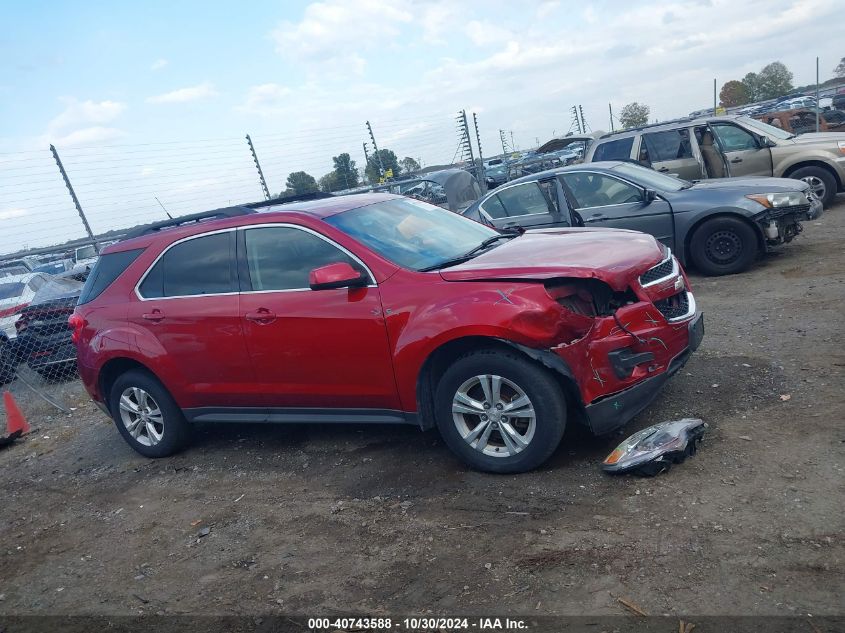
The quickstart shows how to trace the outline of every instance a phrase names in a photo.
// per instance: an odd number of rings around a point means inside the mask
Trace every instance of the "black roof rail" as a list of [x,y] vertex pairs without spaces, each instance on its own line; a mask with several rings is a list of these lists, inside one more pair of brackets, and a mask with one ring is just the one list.
[[161,230],[209,220],[220,219],[235,217],[256,213],[256,211],[247,205],[243,205],[217,209],[183,216],[153,223],[141,226],[126,233],[122,239],[125,240],[159,232]]
[[307,193],[297,194],[289,196],[279,197],[268,200],[252,203],[248,203],[242,206],[252,209],[255,209],[294,202],[315,200],[320,199],[335,197],[334,194],[316,191]]

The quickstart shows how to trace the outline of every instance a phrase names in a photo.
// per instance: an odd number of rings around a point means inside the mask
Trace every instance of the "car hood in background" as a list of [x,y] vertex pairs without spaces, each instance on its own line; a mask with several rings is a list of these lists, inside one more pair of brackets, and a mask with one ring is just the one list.
[[792,143],[801,145],[806,144],[815,144],[828,143],[831,145],[835,145],[835,143],[845,141],[845,132],[814,132],[812,133],[806,133],[787,140]]
[[622,291],[628,287],[633,279],[661,261],[665,256],[662,248],[652,236],[634,231],[596,228],[533,229],[464,263],[439,271],[446,281],[462,281],[504,279],[540,280],[561,277],[598,278],[617,290]]
[[808,188],[807,183],[796,179],[767,177],[745,177],[710,179],[696,182],[692,187],[683,191],[723,190],[727,191],[732,190],[741,193],[761,193],[803,191]]

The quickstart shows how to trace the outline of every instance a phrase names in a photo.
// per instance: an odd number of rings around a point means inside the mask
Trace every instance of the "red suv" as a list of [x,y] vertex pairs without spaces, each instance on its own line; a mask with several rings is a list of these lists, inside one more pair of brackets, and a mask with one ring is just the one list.
[[505,234],[423,202],[383,193],[330,198],[255,209],[237,207],[156,224],[105,250],[90,275],[71,320],[80,373],[90,396],[112,417],[125,440],[143,456],[169,456],[187,442],[192,422],[369,422],[437,426],[448,446],[471,467],[493,472],[522,472],[539,466],[556,450],[568,420],[581,420],[599,435],[618,428],[645,407],[700,343],[704,327],[683,270],[667,248],[648,235],[625,230],[565,228]]

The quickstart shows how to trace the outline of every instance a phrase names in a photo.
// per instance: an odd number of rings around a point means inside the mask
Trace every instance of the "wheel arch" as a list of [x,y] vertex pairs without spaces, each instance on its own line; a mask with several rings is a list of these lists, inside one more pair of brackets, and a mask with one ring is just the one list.
[[131,370],[139,370],[148,374],[160,382],[162,382],[149,367],[135,359],[127,357],[116,357],[107,361],[99,371],[97,380],[99,391],[103,399],[103,403],[110,412],[110,397],[111,389],[118,377]]
[[737,219],[751,227],[757,237],[758,253],[763,253],[766,249],[766,240],[761,227],[755,222],[749,218],[739,213],[728,211],[717,211],[700,217],[688,228],[684,237],[684,250],[686,263],[695,265],[690,256],[691,242],[697,230],[704,224],[709,221],[714,219],[725,218]]
[[437,379],[454,360],[466,353],[478,350],[496,350],[516,352],[538,364],[542,365],[554,375],[564,392],[569,414],[578,419],[583,419],[583,405],[575,377],[565,361],[551,351],[532,348],[501,338],[485,336],[465,336],[447,341],[431,351],[421,367],[417,380],[417,409],[420,428],[424,430],[435,427],[434,408],[434,397],[437,384]]
[[825,162],[820,160],[806,160],[794,164],[785,169],[783,173],[784,177],[790,178],[794,172],[800,169],[810,167],[821,168],[831,175],[836,183],[838,192],[845,189],[845,185],[836,170]]

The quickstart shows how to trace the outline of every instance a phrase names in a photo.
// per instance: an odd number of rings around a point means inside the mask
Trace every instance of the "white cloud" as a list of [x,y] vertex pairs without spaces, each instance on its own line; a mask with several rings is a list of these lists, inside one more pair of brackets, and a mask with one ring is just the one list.
[[211,98],[219,94],[211,82],[205,82],[194,86],[186,87],[162,94],[149,97],[146,99],[146,103],[157,104],[182,103]]
[[0,220],[7,220],[24,216],[28,214],[28,210],[23,208],[8,208],[0,210]]
[[467,24],[465,30],[467,35],[476,46],[485,46],[499,44],[505,44],[513,36],[509,30],[486,21],[473,20]]
[[113,122],[127,109],[125,103],[110,100],[98,101],[89,100],[81,101],[74,98],[67,97],[60,100],[65,103],[65,109],[48,123],[46,131],[40,140],[44,143],[52,143],[61,147],[79,146],[106,142],[124,135],[124,131],[107,125]]
[[288,87],[273,83],[267,83],[251,87],[248,92],[244,103],[237,108],[246,113],[267,115],[276,112],[290,105],[292,90]]
[[344,71],[348,71],[348,63],[352,60],[354,73],[362,73],[365,59],[361,56],[361,50],[371,50],[377,46],[384,46],[399,34],[399,25],[411,22],[414,16],[388,0],[359,0],[355,3],[344,0],[326,0],[308,5],[300,22],[283,21],[272,31],[271,36],[275,42],[277,52],[283,56],[313,64],[342,63]]
[[118,128],[98,126],[93,126],[76,130],[60,136],[51,137],[50,142],[59,147],[81,147],[100,144],[116,140],[126,135],[125,132]]
[[157,71],[162,69],[169,65],[169,61],[164,58],[159,58],[150,66],[150,70]]

